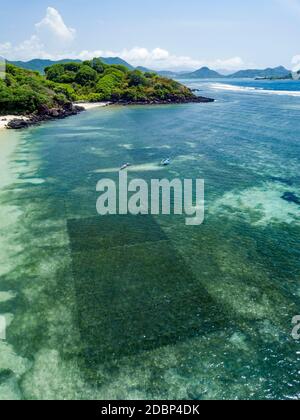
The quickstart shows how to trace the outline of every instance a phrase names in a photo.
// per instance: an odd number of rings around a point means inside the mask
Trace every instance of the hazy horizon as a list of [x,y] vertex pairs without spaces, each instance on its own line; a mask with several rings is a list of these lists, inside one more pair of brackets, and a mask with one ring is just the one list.
[[[205,65],[200,68],[192,68],[183,70],[177,69],[170,69],[166,68],[166,69],[149,68],[149,70],[158,71],[172,71],[180,73],[191,72],[193,72],[199,70],[203,68],[208,68],[217,72],[224,76],[232,74],[242,70],[264,70],[268,68],[273,68],[282,67],[281,63],[277,66],[272,67],[270,66],[264,67],[260,67],[238,68],[234,70],[218,69],[213,69],[206,66]],[[76,61],[79,58],[67,57],[68,56],[61,58],[58,60],[52,59],[36,58],[28,60],[9,60],[4,57],[0,57],[0,62],[1,64],[1,59],[8,61],[15,62],[20,62],[27,63],[36,60],[48,60],[53,61],[68,60],[72,61],[72,60]],[[92,57],[95,58],[121,58],[117,56],[111,56],[109,57]],[[291,71],[290,67],[285,69]],[[138,66],[135,67],[143,67],[142,65]],[[130,65],[132,63],[128,62],[126,62]]]

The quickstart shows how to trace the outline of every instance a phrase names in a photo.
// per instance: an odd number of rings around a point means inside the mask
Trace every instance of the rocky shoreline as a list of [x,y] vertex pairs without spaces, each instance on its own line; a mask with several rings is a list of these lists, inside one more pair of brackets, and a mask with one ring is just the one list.
[[[9,121],[6,127],[9,129],[22,129],[48,121],[67,118],[67,117],[76,115],[86,110],[83,106],[70,103],[68,103],[58,108],[49,108],[45,105],[40,107],[37,112],[26,117],[16,118]],[[109,105],[120,105],[124,106],[143,105],[162,105],[196,103],[210,103],[215,101],[214,99],[198,96],[187,98],[180,98],[176,97],[165,100],[156,100],[134,101],[124,101],[124,100],[112,102]]]
[[215,99],[199,96],[193,96],[195,97],[185,98],[179,98],[177,97],[171,98],[164,100],[156,100],[134,101],[130,101],[122,100],[110,103],[113,105],[122,105],[126,106],[131,105],[157,105],[178,104],[199,103],[210,103],[215,102]]
[[81,112],[85,110],[82,106],[73,105],[72,103],[68,103],[59,108],[51,108],[51,109],[44,105],[39,108],[36,113],[30,115],[25,118],[17,118],[12,120],[8,122],[7,127],[9,129],[20,129],[27,128],[31,126],[36,125],[40,123],[57,119],[62,119],[71,116],[76,115]]

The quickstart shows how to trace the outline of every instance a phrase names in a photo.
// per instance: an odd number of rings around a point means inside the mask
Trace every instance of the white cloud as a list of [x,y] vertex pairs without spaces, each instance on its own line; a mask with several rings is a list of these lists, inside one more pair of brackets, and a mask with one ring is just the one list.
[[0,45],[0,54],[11,60],[29,60],[35,58],[56,58],[59,56],[63,56],[75,37],[76,33],[75,29],[69,28],[64,22],[63,18],[57,10],[51,7],[47,7],[46,15],[40,22],[35,25],[35,34],[31,35],[31,37],[17,45],[12,45],[9,41]]
[[135,47],[130,50],[125,49],[117,54],[126,61],[130,61],[134,65],[142,65],[147,67],[162,68],[191,68],[200,64],[200,62],[189,57],[185,56],[177,56],[164,49],[158,48],[151,50],[145,48]]
[[138,61],[146,63],[149,62],[162,61],[166,61],[170,59],[170,54],[169,52],[165,50],[160,48],[156,48],[151,51],[150,51],[145,48],[136,47],[130,50],[125,49],[119,53],[122,58],[136,62]]
[[52,7],[47,8],[46,16],[40,22],[35,25],[37,33],[40,39],[45,39],[47,43],[49,38],[54,38],[58,41],[65,43],[69,43],[73,41],[75,37],[76,33],[75,29],[68,27],[65,23],[62,17],[58,11]]
[[145,48],[140,48],[136,47],[130,50],[125,49],[124,51],[114,53],[114,55],[118,55],[125,60],[130,62],[134,65],[141,65],[156,69],[193,69],[205,66],[208,66],[212,68],[234,69],[243,67],[245,64],[240,57],[236,57],[227,59],[205,60],[195,59],[188,56],[179,56],[160,48],[156,48],[152,50],[148,50]]
[[0,44],[0,53],[3,55],[5,55],[5,53],[11,50],[12,46],[13,45],[9,42],[4,43]]
[[86,50],[77,55],[77,58],[86,59],[90,59],[94,57],[106,57],[117,56],[121,58],[135,66],[143,66],[154,69],[187,70],[196,69],[205,66],[217,69],[222,69],[235,70],[246,66],[244,62],[240,57],[235,57],[227,59],[204,60],[194,59],[188,56],[177,56],[162,48],[156,48],[151,50],[141,47],[135,47],[131,49],[125,49],[121,51],[105,51],[101,50],[95,51],[90,51]]
[[93,51],[83,50],[78,54],[72,55],[72,58],[77,58],[81,60],[89,60],[96,57],[101,57],[105,55],[104,51],[100,50]]
[[178,56],[160,48],[156,48],[150,52],[144,48],[134,48],[131,50],[124,50],[119,53],[120,57],[137,65],[143,65],[147,67],[151,66],[156,69],[167,68],[176,70],[177,69],[193,69],[206,66],[217,69],[219,68],[231,70],[243,67],[245,64],[243,60],[239,57],[235,57],[227,59],[205,60],[194,59],[188,56]]
[[214,61],[212,61],[210,65],[212,68],[225,69],[229,70],[232,69],[239,69],[243,67],[245,67],[245,63],[241,57],[234,57],[232,58],[227,59],[221,60],[223,59],[218,59]]
[[7,59],[14,60],[14,59],[19,60],[33,58],[33,56],[40,57],[42,58],[43,54],[43,46],[35,35],[32,35],[30,39],[24,41],[18,45],[15,46],[8,42],[0,44],[0,55]]
[[298,72],[300,69],[300,54],[298,55],[296,55],[293,57],[291,62],[293,66],[292,71],[294,72]]
[[76,30],[67,26],[61,14],[54,7],[48,7],[45,16],[39,23],[35,24],[35,33],[28,39],[17,45],[13,45],[8,42],[0,45],[0,54],[11,60],[29,60],[35,58],[52,59],[73,58],[78,58],[83,60],[95,57],[101,57],[118,56],[135,66],[144,66],[156,70],[168,69],[171,70],[191,70],[206,66],[215,69],[237,70],[246,66],[241,57],[235,57],[223,59],[218,58],[214,60],[196,59],[182,55],[176,55],[162,48],[158,47],[151,50],[143,47],[136,47],[119,51],[110,51],[98,50],[94,51],[84,50],[80,52],[72,51],[71,47],[76,35]]

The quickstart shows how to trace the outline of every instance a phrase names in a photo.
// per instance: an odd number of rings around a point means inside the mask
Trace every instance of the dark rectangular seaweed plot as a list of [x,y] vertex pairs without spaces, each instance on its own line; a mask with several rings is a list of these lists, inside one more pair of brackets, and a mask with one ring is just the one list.
[[166,235],[152,217],[126,215],[122,216],[117,215],[115,216],[103,216],[81,219],[72,219],[67,222],[71,248],[72,252],[80,252],[90,250],[100,250],[123,246],[127,246],[145,242],[154,242],[167,239]]
[[[68,226],[72,250],[73,270],[77,301],[78,319],[86,363],[91,367],[98,363],[138,353],[144,350],[150,350],[165,345],[175,343],[211,330],[213,320],[215,324],[224,322],[223,316],[218,307],[188,268],[183,259],[166,239],[165,235],[159,226],[151,216],[116,217],[70,220]],[[94,244],[89,246],[89,240]]]

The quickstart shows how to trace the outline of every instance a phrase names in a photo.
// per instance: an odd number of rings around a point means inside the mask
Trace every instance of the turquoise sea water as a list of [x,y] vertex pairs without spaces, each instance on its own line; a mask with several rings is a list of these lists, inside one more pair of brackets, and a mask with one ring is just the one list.
[[[216,98],[216,103],[149,107],[112,107],[96,109],[62,121],[57,121],[17,133],[0,133],[2,140],[18,142],[6,171],[9,175],[1,185],[0,202],[0,314],[8,320],[7,339],[0,342],[0,398],[33,399],[255,399],[296,399],[300,397],[299,362],[300,343],[292,339],[292,318],[300,313],[300,206],[281,197],[288,192],[300,198],[300,82],[208,81],[185,81],[202,94]],[[96,211],[96,182],[103,177],[118,178],[118,168],[125,162],[133,163],[128,175],[132,178],[204,178],[206,183],[206,207],[205,224],[188,228],[180,216],[98,217]],[[172,157],[172,165],[163,169],[158,163],[165,157]]]

